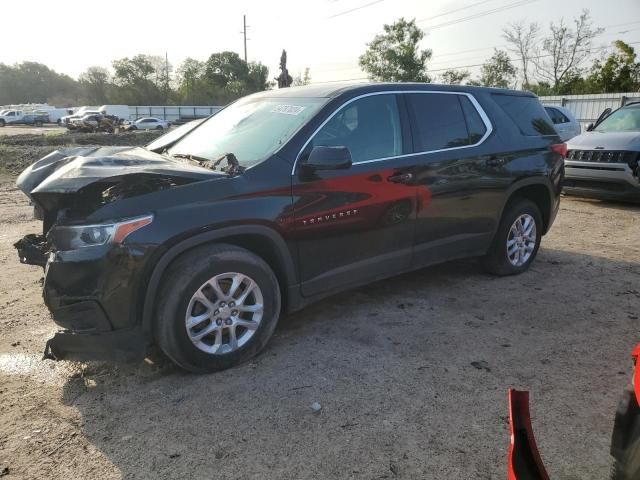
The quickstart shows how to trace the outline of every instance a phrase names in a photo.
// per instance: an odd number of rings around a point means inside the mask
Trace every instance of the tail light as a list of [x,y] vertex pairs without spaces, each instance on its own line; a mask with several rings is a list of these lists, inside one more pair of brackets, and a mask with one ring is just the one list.
[[550,146],[550,148],[552,152],[560,154],[562,158],[566,158],[567,156],[568,150],[567,145],[566,143],[563,143],[559,144],[554,144]]

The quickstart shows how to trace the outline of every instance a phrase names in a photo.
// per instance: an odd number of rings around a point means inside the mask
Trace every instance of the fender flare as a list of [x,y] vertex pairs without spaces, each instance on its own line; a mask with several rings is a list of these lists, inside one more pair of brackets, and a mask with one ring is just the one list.
[[283,286],[283,292],[287,290],[288,286],[294,284],[296,277],[294,264],[284,239],[274,229],[260,225],[248,225],[244,226],[235,226],[222,228],[198,234],[188,238],[174,245],[167,250],[156,263],[152,271],[144,296],[142,312],[142,328],[146,338],[151,339],[154,309],[154,301],[164,273],[173,260],[183,253],[191,249],[205,244],[223,240],[227,238],[242,235],[257,235],[263,237],[270,243],[276,253],[277,260],[284,274],[287,285]]
[[[523,188],[534,185],[540,185],[546,187],[550,208],[553,211],[554,199],[553,187],[548,177],[531,177],[519,180],[518,180],[510,185],[504,196],[504,201],[501,207],[498,219],[501,219],[507,205],[513,196],[514,193]],[[549,219],[553,215],[552,211],[549,212]],[[548,226],[546,226],[545,233],[548,228]]]

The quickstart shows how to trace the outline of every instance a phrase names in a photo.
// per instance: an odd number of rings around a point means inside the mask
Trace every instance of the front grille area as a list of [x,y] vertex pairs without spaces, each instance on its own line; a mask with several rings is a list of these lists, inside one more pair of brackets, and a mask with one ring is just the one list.
[[588,150],[569,150],[567,154],[567,160],[586,162],[591,162],[604,164],[611,163],[626,163],[631,169],[635,177],[640,177],[640,152],[636,151]]
[[632,151],[620,151],[598,150],[570,150],[567,155],[568,160],[589,162],[612,163],[627,163],[631,168],[635,168],[638,163],[638,157],[640,152]]

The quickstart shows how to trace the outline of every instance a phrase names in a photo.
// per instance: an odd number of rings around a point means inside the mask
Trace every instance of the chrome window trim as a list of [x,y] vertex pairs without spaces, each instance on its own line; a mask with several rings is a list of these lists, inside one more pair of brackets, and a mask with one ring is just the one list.
[[302,153],[318,132],[338,113],[348,105],[357,100],[367,97],[376,95],[419,94],[436,94],[459,95],[466,96],[470,101],[480,116],[486,128],[486,132],[480,140],[474,144],[455,147],[417,152],[388,157],[379,158],[353,163],[357,165],[378,162],[398,158],[405,158],[415,156],[469,148],[475,147],[481,145],[493,131],[492,123],[484,110],[471,93],[456,91],[441,91],[435,90],[431,91],[419,90],[408,90],[404,91],[387,91],[373,92],[357,96],[349,100],[341,105],[328,117],[322,123],[310,136],[298,153],[291,170],[291,175],[295,175],[295,170],[299,159]]

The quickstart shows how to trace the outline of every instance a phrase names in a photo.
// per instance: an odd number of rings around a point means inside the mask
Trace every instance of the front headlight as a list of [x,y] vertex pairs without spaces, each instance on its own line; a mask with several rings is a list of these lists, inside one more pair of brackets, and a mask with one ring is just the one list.
[[153,221],[153,215],[148,216],[138,217],[107,224],[84,225],[72,226],[60,226],[54,227],[51,231],[51,242],[57,250],[63,251],[103,245],[108,243],[121,244],[128,235],[149,224]]

